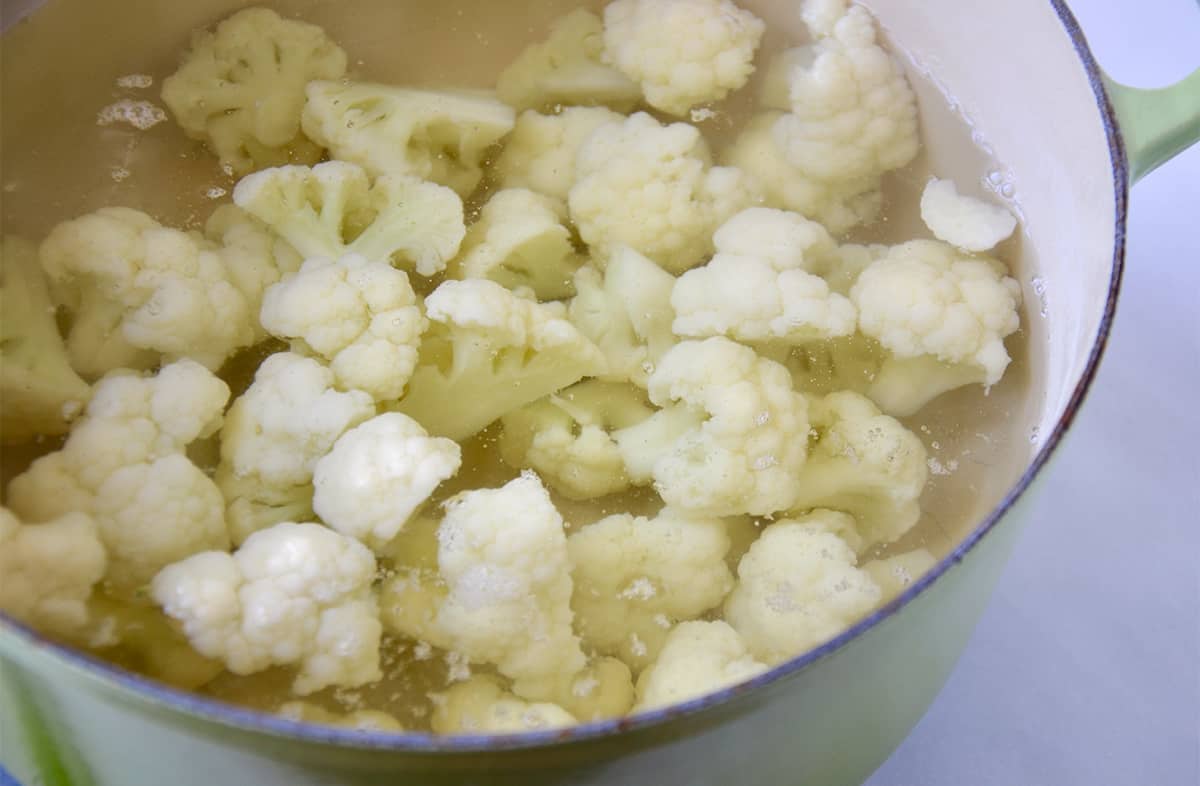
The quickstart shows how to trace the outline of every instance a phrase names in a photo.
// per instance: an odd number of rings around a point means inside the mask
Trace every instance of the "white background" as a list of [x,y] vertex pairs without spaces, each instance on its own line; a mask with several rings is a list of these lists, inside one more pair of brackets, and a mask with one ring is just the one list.
[[[913,734],[869,782],[869,786],[1185,786],[1200,785],[1200,145],[1151,174],[1131,191],[1126,273],[1113,336],[1093,390],[1060,455],[990,607],[946,688]],[[1144,87],[1164,86],[1200,66],[1200,7],[1195,0],[1068,0],[1104,69],[1117,81]]]

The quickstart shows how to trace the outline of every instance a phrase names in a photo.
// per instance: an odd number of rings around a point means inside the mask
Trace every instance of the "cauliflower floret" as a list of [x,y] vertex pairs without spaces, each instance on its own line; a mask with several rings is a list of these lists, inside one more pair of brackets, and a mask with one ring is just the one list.
[[675,315],[673,330],[676,335],[694,337],[725,335],[746,342],[776,342],[800,344],[854,334],[857,321],[856,309],[846,297],[832,292],[824,280],[811,271],[825,265],[822,257],[835,256],[835,245],[824,228],[796,214],[765,208],[750,208],[727,221],[713,238],[718,252],[706,265],[684,273],[675,284],[671,299]]
[[371,396],[362,391],[337,392],[334,388],[334,373],[313,359],[286,352],[270,356],[261,364],[250,387],[231,406],[221,433],[221,464],[216,474],[228,508],[231,532],[236,543],[244,541],[252,532],[289,519],[289,515],[307,509],[312,496],[311,482],[317,461],[329,452],[342,433],[376,415]]
[[293,350],[302,354],[315,353],[328,360],[340,388],[363,390],[379,401],[399,399],[416,366],[421,335],[428,326],[405,273],[382,262],[370,262],[354,253],[335,261],[319,258],[307,259],[299,272],[287,276],[267,290],[261,308],[261,324],[272,335],[293,340]]
[[602,125],[623,122],[625,117],[603,107],[566,107],[559,114],[547,115],[530,110],[524,112],[518,117],[513,131],[495,163],[496,179],[502,188],[526,188],[566,202],[575,180],[575,162],[578,151],[590,134]]
[[603,653],[616,655],[638,672],[655,660],[672,626],[680,621],[694,619],[720,604],[735,583],[724,558],[731,544],[722,519],[700,517],[666,509],[654,518],[636,518],[627,514],[614,515],[585,527],[567,538],[575,585],[572,604],[584,643]]
[[922,220],[938,239],[970,252],[986,252],[1011,235],[1016,226],[1016,219],[1007,209],[959,193],[953,181],[933,178],[927,184],[922,194],[920,208]]
[[70,423],[82,410],[90,394],[89,386],[72,368],[55,320],[55,308],[51,301],[43,274],[38,265],[36,247],[20,238],[8,237],[0,241],[0,400],[4,401],[0,415],[0,442],[21,442],[40,434],[53,435],[66,433]]
[[651,416],[654,411],[646,401],[644,392],[630,385],[589,380],[509,413],[502,418],[504,428],[498,446],[505,461],[514,468],[532,468],[555,490],[569,499],[586,500],[619,492],[629,488],[630,484],[617,444],[611,436],[613,430],[631,427]]
[[319,159],[322,151],[300,132],[300,118],[305,99],[304,86],[312,79],[338,79],[346,72],[347,56],[318,26],[284,18],[267,8],[251,8],[240,11],[221,22],[214,32],[198,32],[181,68],[163,81],[162,98],[187,135],[206,142],[227,168],[240,175],[258,168],[297,160],[311,162]]
[[898,61],[876,43],[875,22],[867,10],[857,5],[849,7],[830,29],[821,24],[828,34],[800,52],[786,55],[781,59],[787,72],[788,102],[790,111],[777,121],[772,133],[792,165],[814,180],[833,182],[879,176],[913,161],[919,149],[916,98]]
[[576,725],[576,718],[557,704],[526,702],[504,689],[496,678],[485,675],[476,675],[436,696],[431,723],[433,732],[441,734],[498,734],[540,731]]
[[230,388],[201,365],[185,359],[165,367],[155,376],[146,377],[119,371],[97,382],[85,413],[75,424],[62,449],[38,459],[26,472],[13,479],[8,488],[8,505],[26,522],[48,522],[75,511],[92,516],[109,557],[106,581],[120,590],[137,590],[163,566],[205,549],[227,549],[229,542],[220,493],[212,480],[189,460],[183,452],[189,443],[212,435],[220,427]]
[[309,83],[303,118],[303,132],[329,149],[332,158],[360,165],[374,176],[414,176],[449,187],[464,198],[480,183],[487,151],[513,129],[515,118],[514,110],[483,91],[432,91],[366,83],[316,81]]
[[471,436],[505,414],[604,370],[604,356],[560,314],[562,310],[523,299],[491,280],[475,279],[466,281],[447,281],[426,299],[426,315],[433,323],[422,344],[420,363],[398,408],[418,421],[432,434],[458,440]]
[[569,320],[601,349],[607,360],[607,371],[599,376],[606,381],[627,382],[644,388],[658,361],[677,341],[672,331],[673,312],[670,299],[677,280],[639,253],[625,246],[618,246],[612,252],[602,273],[589,265],[580,269],[575,276],[576,297],[569,303]]
[[[792,508],[798,493],[794,479],[807,458],[806,438],[809,428],[806,399],[794,391],[787,368],[759,356],[751,349],[724,338],[682,342],[664,356],[649,380],[649,399],[665,409],[643,423],[615,435],[632,480],[642,480],[639,470],[650,466],[656,488],[667,504],[697,514],[720,516],[745,514],[764,515]],[[646,438],[661,426],[668,438],[657,442]]]
[[345,713],[332,712],[312,703],[301,701],[293,701],[282,704],[275,713],[286,719],[304,723],[325,725],[365,732],[400,732],[404,730],[402,725],[390,714],[375,710],[358,710]]
[[669,114],[683,116],[694,106],[718,101],[745,84],[754,70],[753,59],[766,25],[750,12],[741,9],[729,0],[616,0],[606,6],[604,14],[605,59],[627,76],[639,83],[648,104]]
[[586,660],[572,628],[570,561],[563,521],[537,477],[529,472],[500,488],[464,492],[446,503],[446,513],[438,529],[437,580],[409,575],[395,578],[385,587],[384,617],[392,630],[460,654],[476,663],[494,663],[501,674],[515,680],[514,693],[526,699],[553,700],[561,682],[583,670]]
[[564,679],[555,691],[555,701],[581,722],[586,722],[619,717],[628,713],[635,700],[635,691],[632,674],[628,666],[619,659],[608,657],[598,657],[581,671]]
[[380,679],[379,654],[381,626],[370,586],[377,568],[372,554],[364,545],[317,524],[284,522],[250,536],[234,554],[213,551],[197,554],[163,569],[153,580],[150,594],[169,616],[179,621],[193,646],[202,654],[219,659],[235,674],[252,674],[274,666],[294,665],[300,667],[291,689],[303,696],[329,686],[357,687]]
[[17,619],[57,635],[69,635],[82,629],[89,621],[88,601],[95,585],[103,579],[107,569],[107,555],[93,519],[85,513],[69,513],[46,523],[23,525],[8,508],[0,507],[0,610]]
[[555,300],[574,295],[573,274],[582,262],[571,241],[570,231],[565,225],[567,214],[565,206],[557,200],[525,189],[504,189],[494,194],[483,207],[476,222],[469,228],[458,258],[451,263],[447,274],[455,278],[488,278],[510,289],[529,288],[541,301]]
[[894,541],[911,529],[920,518],[919,500],[928,478],[927,455],[921,440],[895,419],[881,413],[869,399],[849,391],[841,391],[812,402],[809,411],[813,430],[808,461],[793,481],[799,494],[792,509],[827,508],[846,511],[855,517],[862,547]]
[[220,254],[204,245],[197,237],[164,227],[145,213],[126,208],[106,208],[56,226],[40,247],[40,262],[60,300],[74,316],[66,342],[73,367],[84,376],[97,376],[117,368],[149,369],[161,354],[170,359],[189,357],[215,370],[238,349],[252,344],[256,335],[255,316],[242,292],[233,284]]
[[854,549],[827,528],[841,525],[824,523],[824,518],[845,516],[831,511],[816,511],[806,517],[780,521],[766,528],[738,565],[738,582],[725,603],[725,619],[740,635],[752,654],[771,666],[801,654],[835,636],[878,604],[882,593],[869,574],[857,568]]
[[380,176],[372,186],[363,168],[343,161],[329,161],[312,167],[290,166],[273,168],[242,178],[232,194],[236,204],[268,225],[307,258],[318,257],[335,258],[354,253],[376,262],[396,261],[410,266],[426,278],[440,272],[458,251],[465,234],[462,200],[448,188],[407,176]]
[[738,169],[711,166],[709,150],[698,129],[683,122],[663,126],[647,113],[637,113],[620,124],[606,124],[596,129],[579,150],[576,160],[577,181],[569,193],[569,209],[582,238],[598,256],[609,256],[617,245],[629,245],[675,275],[700,263],[712,250],[712,231],[732,215],[758,200],[752,182]]
[[283,276],[298,271],[304,259],[286,241],[276,236],[266,225],[235,205],[227,204],[219,207],[212,213],[205,225],[205,236],[220,247],[216,250],[223,258],[230,280],[242,293],[246,300],[250,311],[256,317],[253,321],[255,332],[253,343],[259,343],[269,335],[261,326],[258,317],[265,292]]
[[529,46],[500,74],[497,85],[497,95],[515,109],[549,109],[561,105],[607,106],[623,113],[630,111],[641,97],[640,87],[617,70],[601,62],[604,49],[603,24],[598,16],[584,9],[578,9],[552,22],[547,40]]
[[725,622],[691,621],[676,626],[668,636],[656,661],[640,675],[637,685],[638,701],[632,711],[639,712],[686,701],[749,679],[765,671],[768,667],[751,656],[738,633]]
[[849,295],[859,310],[859,331],[876,340],[892,355],[883,365],[869,395],[888,413],[902,416],[912,414],[933,398],[954,387],[975,383],[991,386],[1000,380],[1010,361],[1003,339],[1019,328],[1020,285],[1007,274],[1003,264],[991,258],[967,256],[938,241],[915,240],[893,247],[859,275]]
[[393,539],[418,507],[429,497],[441,482],[454,475],[461,465],[461,449],[455,442],[442,438],[431,438],[417,422],[400,413],[386,413],[367,421],[343,434],[328,453],[315,464],[313,508],[322,521],[343,534],[356,538],[373,547]]
[[861,569],[871,576],[873,580],[881,589],[882,594],[880,604],[889,602],[908,588],[908,586],[920,578],[936,564],[936,560],[928,550],[921,548],[884,559],[876,559],[864,564]]
[[739,168],[754,179],[763,192],[766,205],[796,212],[823,225],[832,233],[840,235],[854,227],[875,220],[882,210],[882,194],[879,176],[831,180],[820,179],[790,163],[775,138],[774,129],[784,114],[779,112],[765,112],[752,118],[731,145],[723,151],[720,160],[725,165]]

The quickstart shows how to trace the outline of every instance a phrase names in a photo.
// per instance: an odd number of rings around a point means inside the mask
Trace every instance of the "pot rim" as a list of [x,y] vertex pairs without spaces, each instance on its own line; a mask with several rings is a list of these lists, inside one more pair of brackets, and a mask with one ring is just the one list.
[[1064,0],[1049,0],[1072,44],[1088,78],[1097,103],[1109,146],[1116,208],[1112,272],[1104,310],[1082,374],[1064,410],[1026,470],[1001,501],[957,547],[897,597],[820,646],[776,666],[750,680],[689,701],[627,717],[585,723],[565,729],[498,735],[439,735],[427,732],[381,732],[346,730],[285,719],[270,713],[243,708],[162,684],[66,646],[47,640],[34,630],[0,612],[0,638],[14,637],[19,646],[27,646],[134,698],[208,722],[295,741],[332,745],[344,748],[416,753],[428,755],[515,751],[553,747],[607,738],[631,731],[652,728],[723,705],[748,692],[763,689],[838,651],[852,640],[896,614],[958,563],[991,531],[1024,494],[1048,462],[1068,431],[1089,391],[1106,348],[1116,310],[1124,268],[1129,171],[1125,145],[1100,68],[1079,25]]

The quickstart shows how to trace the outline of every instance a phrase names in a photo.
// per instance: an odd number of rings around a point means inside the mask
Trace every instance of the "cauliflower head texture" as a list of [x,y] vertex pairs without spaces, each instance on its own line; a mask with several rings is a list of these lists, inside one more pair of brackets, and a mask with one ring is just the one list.
[[239,174],[292,161],[314,162],[320,158],[321,149],[301,133],[300,122],[307,82],[318,79],[339,79],[346,72],[347,54],[316,25],[283,18],[268,8],[247,8],[223,20],[214,30],[197,33],[180,69],[163,81],[162,98],[184,131],[193,138],[203,140],[219,156],[222,165]]
[[229,541],[221,495],[214,482],[183,453],[189,444],[217,432],[222,422],[222,412],[230,394],[228,386],[201,365],[185,359],[164,367],[157,375],[147,376],[118,371],[98,381],[83,416],[76,421],[62,449],[37,459],[28,470],[10,481],[7,505],[25,522],[48,522],[77,511],[91,516],[108,555],[106,581],[121,591],[133,591],[150,580],[161,567],[202,550],[228,548]]
[[642,391],[628,384],[588,380],[502,416],[503,428],[498,447],[506,463],[517,468],[531,468],[556,491],[569,499],[584,500],[624,491],[631,485],[617,444],[611,435],[612,431],[633,426],[651,416],[653,412]]
[[568,711],[556,704],[545,702],[527,702],[503,688],[499,679],[485,675],[475,675],[436,696],[432,718],[432,731],[442,734],[498,734],[540,731],[576,725],[577,721]]
[[256,319],[249,302],[233,281],[221,255],[196,236],[165,227],[143,212],[111,206],[57,225],[40,246],[40,262],[59,301],[73,317],[66,343],[73,368],[85,377],[95,377],[118,368],[147,369],[163,357],[169,360],[187,357],[215,369],[237,350],[251,344],[256,338]]
[[831,291],[826,281],[811,271],[825,266],[824,258],[835,255],[835,245],[824,227],[797,214],[765,208],[749,208],[728,220],[714,236],[717,253],[706,265],[685,272],[675,284],[670,300],[675,314],[673,330],[676,335],[694,337],[724,335],[745,342],[773,342],[799,344],[851,335],[857,327],[857,311],[848,298]]
[[779,521],[766,528],[738,564],[738,581],[725,603],[725,619],[739,634],[753,656],[772,666],[797,656],[835,636],[878,604],[882,593],[869,574],[857,568],[855,550],[828,529],[844,525],[822,522],[825,517],[846,515],[827,511],[816,511],[803,518]]
[[571,567],[563,521],[538,478],[529,472],[499,488],[466,491],[447,502],[445,515],[437,530],[438,551],[436,577],[410,574],[396,577],[385,587],[384,614],[390,629],[457,653],[476,663],[493,663],[502,675],[514,680],[513,692],[525,699],[553,700],[562,682],[583,670],[587,663],[573,628]]
[[334,444],[332,450],[317,461],[314,472],[313,509],[323,522],[342,533],[374,546],[390,541],[398,534],[412,515],[429,497],[441,482],[454,475],[461,465],[461,450],[458,444],[448,439],[432,437],[414,420],[400,413],[385,413],[348,430]]
[[54,520],[36,524],[23,524],[8,508],[0,507],[0,610],[18,620],[59,635],[71,635],[83,629],[89,621],[88,601],[94,588],[105,576],[107,569],[107,554],[93,519],[85,513],[68,513]]
[[754,70],[753,58],[765,29],[763,21],[729,0],[614,0],[604,10],[604,58],[620,71],[639,84],[649,105],[669,114],[683,116],[694,106],[718,101],[745,84]]
[[726,219],[759,199],[753,182],[736,168],[711,166],[711,154],[698,129],[684,122],[663,126],[647,113],[636,113],[620,124],[601,125],[588,137],[576,155],[576,181],[568,195],[569,210],[582,238],[598,256],[607,257],[617,245],[630,246],[675,275],[697,265],[712,251],[712,232]]
[[920,213],[923,221],[936,238],[969,252],[986,252],[1012,234],[1016,226],[1016,218],[1005,208],[965,195],[960,195],[954,181],[934,178],[927,183],[920,200]]
[[556,300],[574,295],[573,275],[583,260],[575,251],[568,228],[566,207],[559,200],[525,189],[510,188],[497,191],[482,208],[475,223],[469,228],[459,256],[451,264],[448,273],[453,278],[487,278],[513,290],[528,288],[542,301]]
[[373,176],[402,175],[429,180],[448,187],[464,197],[470,194],[482,180],[484,160],[489,150],[514,128],[515,111],[486,92],[425,90],[366,83],[334,81],[310,81],[303,117],[304,133],[329,149],[334,159],[360,165]]
[[529,109],[518,116],[515,126],[494,166],[498,184],[504,188],[525,188],[566,202],[575,179],[575,160],[579,149],[590,134],[602,125],[623,122],[625,117],[603,107],[572,107],[564,107],[558,114],[541,114]]
[[586,645],[620,658],[637,672],[654,661],[675,623],[693,619],[720,605],[735,583],[724,558],[731,545],[723,520],[685,514],[668,508],[652,518],[616,514],[580,529],[568,538],[568,548],[573,566],[574,594],[572,600],[577,626]]
[[7,443],[25,441],[40,434],[53,435],[65,433],[71,421],[81,412],[90,394],[90,387],[73,369],[55,319],[55,309],[33,244],[16,237],[6,237],[0,243],[0,399],[4,402],[0,415],[0,442]]
[[[632,478],[639,481],[639,468],[650,467],[655,487],[668,505],[694,513],[718,516],[747,514],[764,515],[792,508],[797,494],[795,477],[806,461],[809,425],[807,400],[793,390],[791,376],[782,365],[758,356],[753,350],[721,337],[700,341],[686,341],[669,350],[648,380],[650,400],[664,409],[640,425],[618,432],[616,438]],[[665,426],[667,439],[654,430]]]
[[406,275],[385,262],[369,262],[366,258],[352,254],[336,260],[317,258],[307,260],[302,268],[268,289],[262,302],[261,323],[270,334],[293,341],[293,351],[317,354],[328,361],[339,388],[365,391],[378,401],[399,399],[416,366],[421,335],[428,326]]
[[601,18],[585,9],[578,9],[554,21],[545,40],[528,46],[498,77],[497,94],[507,104],[519,110],[532,109],[541,110],[564,106],[606,106],[621,112],[629,112],[642,96],[638,84],[602,61],[604,50],[604,30]]
[[236,204],[268,225],[305,257],[338,258],[352,253],[377,262],[396,261],[427,277],[441,271],[457,252],[465,234],[462,200],[451,190],[407,175],[379,176],[373,185],[362,167],[342,161],[329,161],[312,167],[300,166],[276,167],[242,178],[232,194]]
[[809,411],[813,431],[808,461],[794,479],[798,494],[793,509],[828,508],[853,514],[857,522],[856,531],[864,547],[896,540],[917,524],[921,514],[919,500],[928,479],[927,453],[920,439],[894,418],[882,414],[870,400],[850,391],[839,391],[812,402]]
[[460,440],[473,435],[506,414],[605,369],[603,354],[560,314],[562,309],[525,300],[487,278],[445,282],[426,299],[426,315],[432,324],[422,346],[419,365],[410,382],[408,392],[396,408],[415,419],[432,434]]
[[640,675],[637,684],[637,702],[632,711],[639,712],[686,701],[749,679],[765,671],[768,666],[754,658],[736,631],[723,621],[691,621],[679,624],[669,633],[655,662]]
[[252,674],[274,666],[296,666],[298,670],[291,689],[302,696],[331,686],[356,687],[380,680],[379,651],[382,628],[370,586],[376,571],[375,559],[365,545],[317,524],[284,522],[251,535],[234,554],[209,550],[164,568],[153,580],[150,594],[168,615],[180,623],[196,651],[221,661],[235,674]]

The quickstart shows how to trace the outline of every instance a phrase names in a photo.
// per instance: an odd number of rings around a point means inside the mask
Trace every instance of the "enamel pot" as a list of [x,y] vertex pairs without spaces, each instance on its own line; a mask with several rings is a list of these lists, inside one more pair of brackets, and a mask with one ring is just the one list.
[[[26,784],[121,786],[253,786],[511,785],[829,786],[861,783],[892,752],[927,709],[962,652],[1031,508],[1030,498],[1053,474],[1048,468],[1094,378],[1113,319],[1122,272],[1128,188],[1132,182],[1200,136],[1200,71],[1166,91],[1135,91],[1107,81],[1062,0],[1010,0],[999,4],[952,0],[869,0],[890,40],[901,43],[919,87],[927,169],[990,183],[1020,206],[1024,230],[1011,259],[1026,294],[1027,348],[1019,395],[1006,413],[1007,446],[962,499],[940,563],[895,600],[818,649],[780,665],[748,683],[662,711],[560,731],[493,737],[352,733],[295,723],[163,687],[64,648],[0,616],[0,760]],[[29,13],[36,2],[3,0],[4,181],[35,165],[51,184],[66,171],[85,179],[97,170],[88,141],[95,135],[95,95],[111,95],[115,78],[132,73],[168,74],[195,27],[208,25],[243,4],[237,0],[52,0]],[[468,0],[438,4],[399,0],[287,0],[274,5],[323,26],[355,56],[432,82],[486,85],[535,28],[575,4],[543,0],[521,4]],[[770,35],[803,39],[797,2],[743,1],[770,24]],[[115,199],[107,192],[97,205],[79,195],[104,190],[82,182],[53,196],[58,219]],[[16,178],[33,192],[5,194],[6,219],[41,199],[33,178]],[[489,46],[478,47],[475,32],[487,31]],[[978,131],[964,144],[963,120]],[[71,125],[83,105],[87,122]]]

